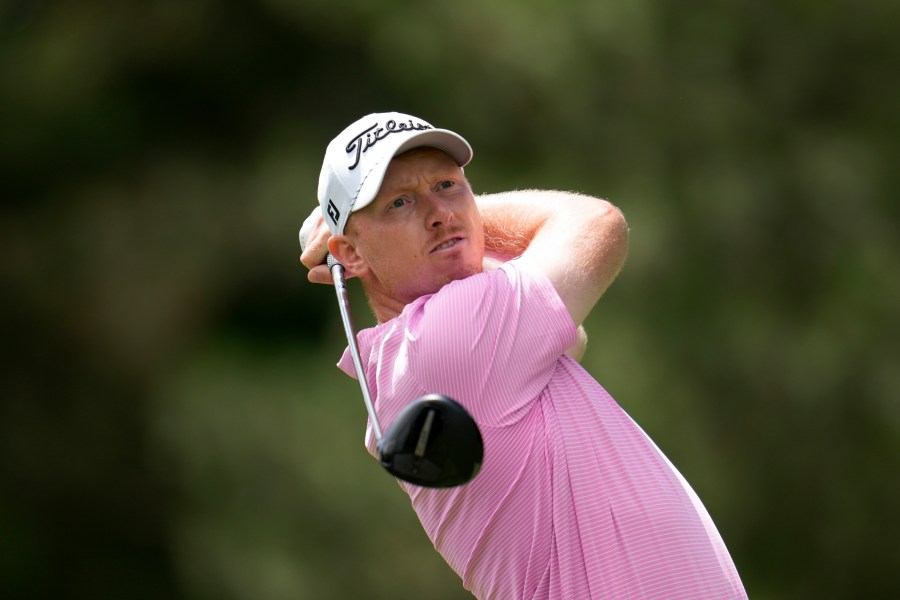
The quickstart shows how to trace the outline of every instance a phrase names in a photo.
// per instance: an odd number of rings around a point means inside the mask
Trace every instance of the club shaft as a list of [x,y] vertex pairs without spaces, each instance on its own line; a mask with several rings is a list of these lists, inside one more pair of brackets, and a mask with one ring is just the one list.
[[370,395],[364,370],[362,365],[350,308],[347,287],[344,274],[344,267],[328,253],[328,265],[331,271],[338,300],[339,308],[347,339],[349,348],[368,415],[371,421],[377,444],[381,445],[382,433]]

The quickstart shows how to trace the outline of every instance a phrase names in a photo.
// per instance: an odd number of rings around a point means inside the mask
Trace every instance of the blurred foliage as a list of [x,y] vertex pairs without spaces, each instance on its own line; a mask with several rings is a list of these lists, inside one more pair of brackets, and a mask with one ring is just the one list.
[[[577,190],[609,198],[623,209],[632,227],[632,249],[626,269],[587,323],[591,340],[585,364],[660,445],[705,500],[753,598],[898,598],[900,471],[900,218],[900,42],[900,5],[890,1],[663,3],[529,0],[482,2],[285,0],[65,2],[6,0],[0,4],[0,282],[3,294],[2,487],[0,494],[0,591],[9,598],[468,598],[422,532],[403,494],[362,449],[365,415],[356,384],[333,367],[344,345],[332,289],[308,284],[298,263],[297,228],[312,208],[323,147],[344,125],[368,112],[399,109],[462,132],[476,147],[468,175],[480,193],[531,187]],[[353,288],[358,323],[372,324],[360,289]]]

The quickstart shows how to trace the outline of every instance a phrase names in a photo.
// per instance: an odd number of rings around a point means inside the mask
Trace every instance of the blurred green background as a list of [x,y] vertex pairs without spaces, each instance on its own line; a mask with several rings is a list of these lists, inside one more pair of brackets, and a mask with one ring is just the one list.
[[[530,187],[575,190],[611,199],[631,223],[631,251],[625,270],[586,324],[591,338],[585,365],[659,444],[705,500],[753,599],[900,598],[900,481],[900,203],[900,4],[886,0],[674,3],[655,0],[338,1],[313,0],[1,1],[0,11],[0,279],[3,307],[0,526],[0,595],[7,598],[337,599],[341,598],[470,598],[422,533],[404,495],[363,449],[364,410],[356,384],[333,367],[344,345],[332,288],[308,284],[298,261],[297,229],[313,206],[323,148],[347,124],[370,111],[401,110],[463,133],[476,149],[468,175],[477,193]],[[360,288],[352,288],[358,325],[372,324]]]

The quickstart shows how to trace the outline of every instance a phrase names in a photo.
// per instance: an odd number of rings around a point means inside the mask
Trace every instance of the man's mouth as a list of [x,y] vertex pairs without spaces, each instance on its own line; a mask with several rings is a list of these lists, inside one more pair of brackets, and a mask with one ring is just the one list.
[[431,252],[433,253],[453,247],[463,239],[462,237],[454,237],[440,244],[434,248]]

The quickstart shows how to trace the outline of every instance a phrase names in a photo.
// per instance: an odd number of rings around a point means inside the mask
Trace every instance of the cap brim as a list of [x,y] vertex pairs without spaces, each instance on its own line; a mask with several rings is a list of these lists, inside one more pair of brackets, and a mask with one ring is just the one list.
[[[464,167],[471,161],[473,154],[472,148],[465,139],[450,130],[442,129],[430,129],[416,134],[401,142],[392,152],[391,158],[410,150],[422,147],[432,147],[447,153],[460,167]],[[359,210],[371,203],[377,195],[390,161],[385,161],[374,168],[364,182],[353,206],[352,212]]]
[[454,159],[461,168],[469,163],[473,154],[471,147],[466,140],[454,132],[444,129],[433,129],[420,132],[404,141],[394,152],[393,156],[420,147],[433,147],[444,151]]

